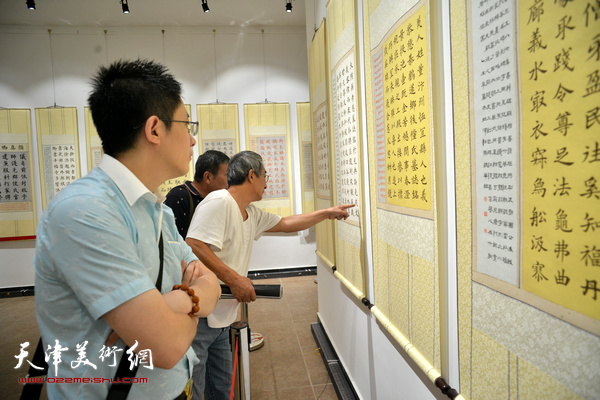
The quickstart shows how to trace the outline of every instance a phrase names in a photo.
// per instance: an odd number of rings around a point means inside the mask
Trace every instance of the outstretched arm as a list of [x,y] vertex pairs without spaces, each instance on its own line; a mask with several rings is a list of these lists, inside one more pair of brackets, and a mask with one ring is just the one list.
[[279,223],[266,232],[295,232],[307,229],[326,219],[332,219],[345,220],[350,216],[346,210],[355,206],[352,204],[347,205],[339,205],[326,209],[318,210],[310,213],[293,215],[282,218]]

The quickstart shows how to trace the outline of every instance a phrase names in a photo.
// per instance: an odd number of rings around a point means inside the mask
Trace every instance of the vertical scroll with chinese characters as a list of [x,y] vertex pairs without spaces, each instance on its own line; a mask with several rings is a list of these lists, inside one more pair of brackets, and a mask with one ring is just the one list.
[[365,54],[369,55],[365,60],[367,122],[369,150],[369,176],[372,187],[370,195],[373,248],[373,280],[375,304],[380,315],[384,317],[390,333],[399,332],[408,337],[423,359],[439,372],[442,361],[440,335],[439,261],[436,225],[435,141],[432,126],[436,116],[433,107],[431,65],[430,2],[425,0],[408,2],[385,1],[364,4]]
[[519,153],[517,95],[517,66],[514,50],[515,10],[512,2],[499,2],[496,8],[487,3],[472,1],[471,5],[472,25],[472,52],[474,56],[472,63],[472,106],[473,144],[475,157],[474,172],[476,214],[474,219],[476,236],[476,254],[479,261],[477,271],[514,285],[518,284],[519,229],[518,210],[519,188],[518,157]]
[[311,116],[310,107],[310,103],[296,103],[298,129],[298,133],[300,152],[300,163],[302,196],[302,212],[307,213],[315,210],[314,177],[313,165],[312,142]]
[[600,23],[597,10],[593,11],[588,2],[553,2],[527,1],[519,3],[519,48],[522,112],[522,142],[523,238],[522,283],[524,289],[552,302],[600,321]]
[[589,331],[600,335],[600,189],[598,169],[600,162],[600,11],[595,3],[567,1],[546,2],[537,0],[513,1],[498,0],[470,3],[471,24],[472,134],[475,159],[473,173],[475,210],[473,232],[475,260],[473,279]]
[[77,109],[73,107],[60,107],[58,108],[36,108],[35,112],[36,118],[41,189],[43,210],[53,197],[70,183],[80,177],[79,155],[79,146],[77,116]]
[[198,104],[197,109],[199,128],[198,138],[201,154],[208,150],[217,150],[222,152],[231,157],[239,151],[239,135],[238,104]]
[[244,104],[247,148],[258,153],[262,156],[264,166],[269,177],[269,181],[262,201],[255,204],[262,209],[277,214],[283,217],[293,214],[292,180],[291,163],[290,134],[289,103],[267,103],[263,104]]
[[[325,37],[326,33],[326,21],[323,20],[313,39],[309,49],[309,77],[312,123],[315,193],[315,202],[317,210],[332,207],[330,149],[330,139],[328,117],[327,65],[327,57]],[[334,221],[326,220],[316,225],[317,247],[316,254],[330,267],[335,265],[334,232]]]
[[0,114],[0,161],[1,165],[0,184],[0,240],[15,240],[34,239],[37,225],[33,178],[33,167],[31,129],[31,111],[27,109],[1,109]]
[[432,142],[430,124],[431,114],[428,57],[428,32],[425,24],[426,8],[422,6],[418,11],[398,25],[372,53],[373,82],[377,154],[377,201],[380,208],[433,219],[432,196]]
[[104,153],[102,147],[102,143],[95,126],[93,121],[89,107],[84,107],[85,128],[86,138],[87,161],[88,173],[90,170],[98,165]]
[[349,209],[349,218],[344,221],[334,221],[335,229],[335,250],[337,271],[357,290],[362,293],[366,293],[366,274],[362,241],[364,226],[362,222],[363,193],[362,170],[362,138],[360,104],[359,75],[355,13],[355,3],[343,0],[331,0],[327,5],[327,40],[330,103],[329,108],[330,149],[333,153],[330,158],[334,177],[331,181],[336,204],[352,204],[356,206]]

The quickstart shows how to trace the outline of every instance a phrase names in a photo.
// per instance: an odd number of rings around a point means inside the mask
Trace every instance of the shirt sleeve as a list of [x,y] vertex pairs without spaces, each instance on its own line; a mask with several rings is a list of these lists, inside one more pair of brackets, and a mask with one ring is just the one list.
[[[148,269],[138,255],[137,245],[134,241],[134,225],[115,207],[107,203],[105,199],[92,196],[72,196],[55,205],[47,216],[45,236],[37,245],[46,250],[40,253],[47,257],[42,264],[52,266],[50,270],[38,271],[47,281],[64,281],[92,316],[96,319],[125,302],[155,287],[148,273]],[[83,201],[85,208],[80,207]]]
[[261,209],[251,204],[246,208],[247,213],[253,213],[253,217],[256,222],[256,232],[254,240],[258,240],[266,231],[274,227],[283,218],[277,215],[262,211]]
[[225,228],[228,222],[227,201],[221,197],[217,196],[209,196],[202,201],[196,208],[187,233],[187,237],[199,240],[209,245],[215,246],[217,249],[222,250],[223,242],[225,235]]

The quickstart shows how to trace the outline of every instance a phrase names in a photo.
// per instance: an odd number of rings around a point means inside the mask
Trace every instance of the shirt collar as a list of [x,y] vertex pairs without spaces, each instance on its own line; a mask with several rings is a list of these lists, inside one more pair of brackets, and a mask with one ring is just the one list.
[[139,180],[135,174],[119,161],[111,156],[104,153],[98,166],[98,167],[106,173],[115,183],[131,206],[137,202],[142,196],[153,202],[162,203],[164,198],[157,188],[156,193],[151,193],[143,183]]

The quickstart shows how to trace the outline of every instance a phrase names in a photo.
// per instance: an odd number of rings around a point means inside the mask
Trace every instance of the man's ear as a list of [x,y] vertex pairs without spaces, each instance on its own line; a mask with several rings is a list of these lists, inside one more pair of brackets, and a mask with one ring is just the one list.
[[210,183],[211,178],[212,180],[212,175],[209,171],[205,171],[203,175],[203,181]]
[[250,169],[249,174],[248,172],[247,178],[250,183],[252,183],[256,176],[254,170],[252,169]]
[[148,142],[152,144],[159,144],[160,140],[159,129],[162,129],[160,119],[156,116],[153,115],[146,120],[144,127],[144,131],[143,135]]

